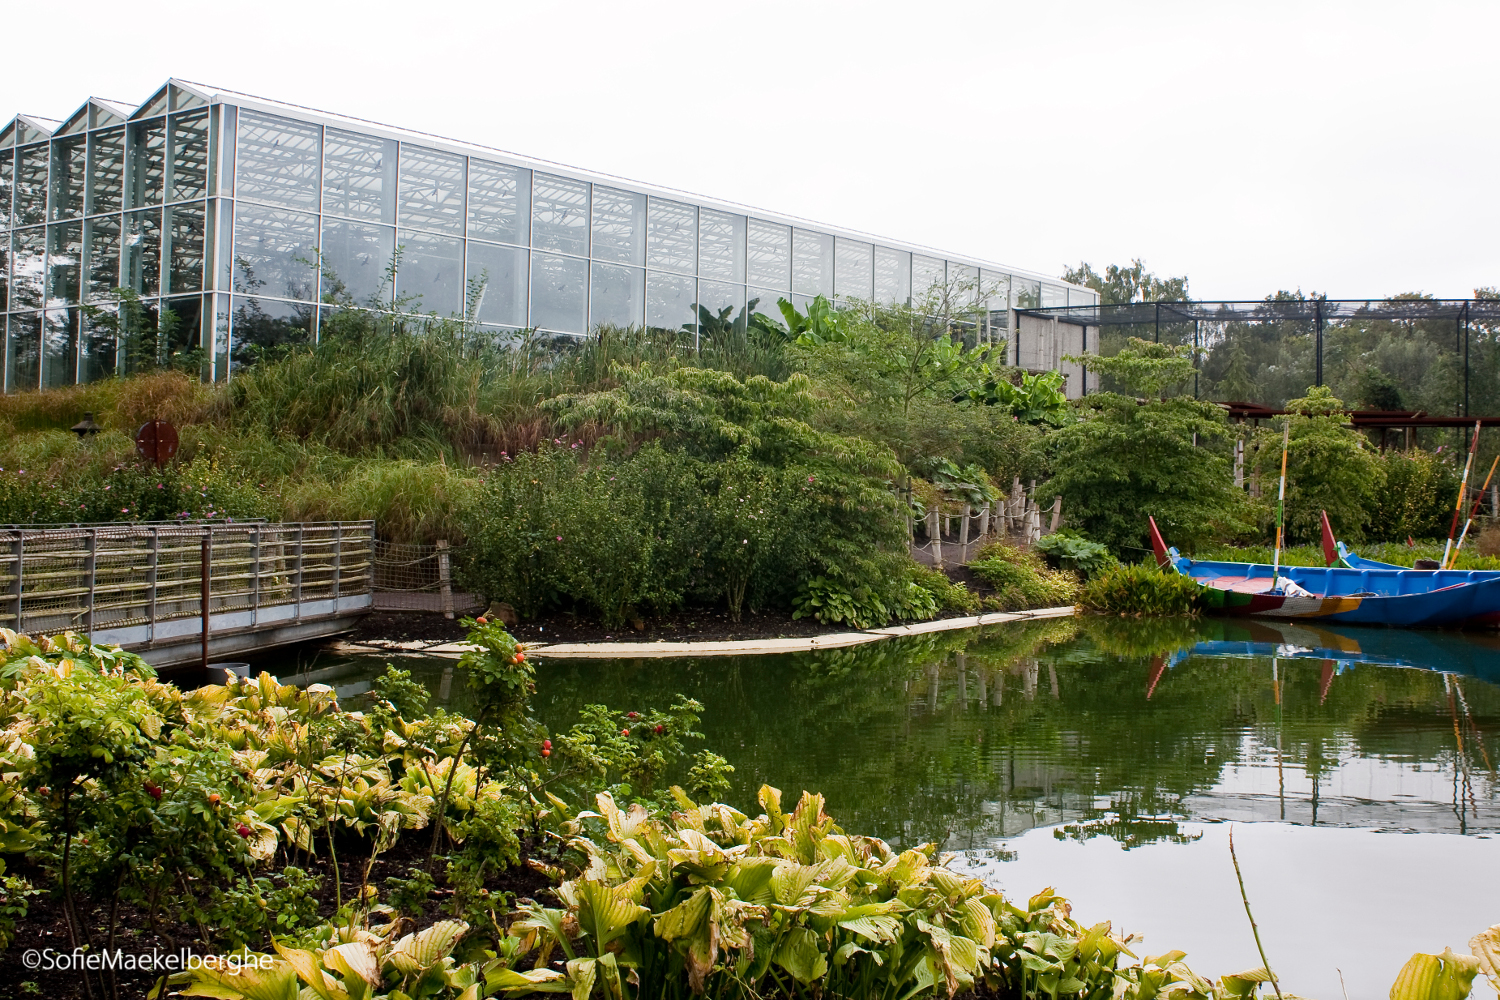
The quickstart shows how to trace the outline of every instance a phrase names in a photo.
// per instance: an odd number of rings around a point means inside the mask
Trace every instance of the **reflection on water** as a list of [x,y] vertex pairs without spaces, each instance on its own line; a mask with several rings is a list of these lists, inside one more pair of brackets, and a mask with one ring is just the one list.
[[[1358,856],[1365,873],[1403,872],[1402,878],[1378,876],[1348,898],[1376,893],[1387,907],[1433,906],[1412,881],[1414,851],[1431,867],[1460,871],[1479,856],[1500,873],[1500,850],[1485,835],[1500,828],[1496,753],[1500,750],[1500,641],[1495,636],[1210,621],[1132,621],[1096,618],[1015,624],[810,654],[666,660],[539,660],[535,710],[553,728],[567,727],[583,704],[601,702],[620,708],[665,704],[678,691],[702,701],[706,743],[737,768],[731,802],[750,806],[761,782],[792,795],[818,789],[843,827],[904,844],[934,841],[961,851],[1019,895],[1055,883],[1089,920],[1120,917],[1163,950],[1189,935],[1215,959],[1232,960],[1205,944],[1199,905],[1111,910],[1124,896],[1161,902],[1169,884],[1197,899],[1174,865],[1224,865],[1221,822],[1245,823],[1279,880],[1302,872],[1299,906],[1339,891],[1335,873],[1355,870],[1318,858]],[[1442,904],[1454,920],[1474,918],[1454,944],[1500,918],[1495,891],[1473,892],[1475,913],[1452,896],[1470,897],[1465,876],[1448,879]],[[433,688],[440,702],[462,711],[466,686],[450,660],[403,661]],[[383,662],[316,662],[297,680],[323,680],[353,694]],[[1388,964],[1351,924],[1331,933],[1373,977]],[[1243,931],[1231,906],[1219,931],[1237,948]],[[1423,837],[1394,837],[1370,831],[1421,833]]]

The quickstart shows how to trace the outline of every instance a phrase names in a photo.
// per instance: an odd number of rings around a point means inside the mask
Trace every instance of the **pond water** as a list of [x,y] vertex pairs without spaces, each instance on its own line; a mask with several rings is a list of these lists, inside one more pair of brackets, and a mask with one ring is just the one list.
[[[1094,618],[1014,624],[809,654],[611,661],[539,658],[535,710],[554,730],[567,727],[584,704],[602,702],[621,709],[665,704],[679,691],[702,702],[705,743],[736,767],[731,803],[750,808],[760,783],[774,784],[791,801],[804,789],[824,792],[829,812],[847,829],[904,845],[933,841],[961,854],[952,864],[1024,898],[1050,885],[1073,900],[1077,919],[1143,935],[1138,955],[1183,949],[1195,970],[1212,976],[1260,965],[1227,850],[1231,830],[1268,955],[1288,990],[1306,996],[1382,997],[1412,951],[1466,950],[1467,939],[1500,917],[1500,635],[1322,628],[1216,620],[1142,622]],[[290,679],[331,682],[345,695],[358,693],[385,661],[324,659]],[[452,709],[463,710],[465,685],[448,659],[403,659]]]

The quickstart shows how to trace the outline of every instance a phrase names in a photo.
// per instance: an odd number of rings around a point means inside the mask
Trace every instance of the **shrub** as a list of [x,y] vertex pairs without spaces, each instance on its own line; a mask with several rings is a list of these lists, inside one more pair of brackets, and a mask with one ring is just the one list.
[[1160,616],[1196,614],[1202,607],[1202,586],[1195,581],[1172,570],[1162,570],[1152,563],[1120,564],[1106,569],[1085,583],[1078,602],[1087,610],[1121,615]]
[[1075,571],[1087,576],[1092,576],[1118,562],[1105,545],[1067,534],[1057,533],[1041,537],[1033,547],[1045,556],[1050,564]]
[[1000,610],[1008,611],[1039,607],[1052,607],[1072,604],[1078,593],[1078,579],[1067,571],[1049,570],[1039,555],[1002,542],[997,542],[986,546],[968,566],[975,575],[995,589],[997,595],[986,603]]
[[932,594],[940,611],[968,614],[977,613],[981,607],[981,601],[978,595],[971,592],[964,583],[951,581],[946,574],[938,570],[916,565],[911,571],[912,581]]
[[1367,536],[1374,540],[1403,541],[1409,537],[1424,538],[1444,535],[1449,529],[1459,479],[1453,466],[1429,452],[1419,450],[1411,453],[1389,452],[1383,458],[1385,477],[1375,497],[1367,530]]

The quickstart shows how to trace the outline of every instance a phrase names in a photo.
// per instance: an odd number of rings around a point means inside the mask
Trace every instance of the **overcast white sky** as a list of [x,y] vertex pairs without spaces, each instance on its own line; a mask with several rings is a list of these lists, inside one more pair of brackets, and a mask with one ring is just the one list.
[[8,3],[2,98],[6,110],[63,118],[90,95],[140,103],[169,75],[487,145],[1054,274],[1083,259],[1099,266],[1140,256],[1159,274],[1188,274],[1195,298],[1256,298],[1282,287],[1356,298],[1416,290],[1455,298],[1500,281],[1495,172],[1500,63],[1489,49],[1500,28],[1500,3],[1268,2],[788,2],[410,2],[104,3]]

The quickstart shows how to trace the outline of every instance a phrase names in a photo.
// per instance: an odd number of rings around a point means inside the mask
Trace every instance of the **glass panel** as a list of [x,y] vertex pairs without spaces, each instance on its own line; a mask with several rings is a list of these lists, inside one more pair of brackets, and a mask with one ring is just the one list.
[[537,172],[534,176],[532,220],[532,246],[584,256],[588,254],[589,183]]
[[159,294],[161,254],[161,209],[127,213],[125,217],[124,254],[124,286],[133,289],[140,295],[149,297]]
[[216,118],[211,118],[210,194],[220,193],[227,197],[233,197],[235,193],[234,177],[235,167],[235,135],[238,127],[236,107],[221,104]]
[[692,274],[696,272],[697,252],[697,207],[690,205],[651,197],[649,204],[647,252],[647,266]]
[[87,145],[85,135],[77,135],[52,142],[51,203],[50,219],[55,220],[81,217],[84,213],[84,198],[87,163]]
[[90,109],[91,127],[100,128],[125,123],[126,117],[116,113],[109,108],[93,102]]
[[78,303],[79,299],[83,223],[73,222],[48,227],[49,254],[47,264],[48,269],[47,298],[50,305],[56,302]]
[[214,295],[213,362],[213,381],[225,381],[230,375],[230,356],[229,352],[232,309],[230,296],[225,294]]
[[698,292],[698,322],[701,339],[704,344],[718,342],[727,346],[732,342],[743,337],[746,327],[746,291],[743,285],[700,280]]
[[777,324],[785,325],[785,320],[779,309],[778,300],[787,296],[787,291],[750,287],[747,291],[747,314],[758,314],[766,316],[774,320]]
[[242,202],[237,205],[234,223],[231,287],[237,292],[312,301],[317,299],[318,219],[314,214],[273,209]]
[[85,293],[89,300],[111,296],[120,283],[121,216],[104,216],[88,220],[85,225],[86,253],[85,263],[87,282]]
[[873,293],[873,248],[870,244],[838,238],[836,242],[836,269],[835,292],[839,297],[870,301]]
[[588,261],[534,252],[532,258],[530,326],[544,330],[581,335],[586,332]]
[[914,302],[922,302],[942,295],[946,272],[945,261],[915,254],[912,257],[912,275],[911,279],[912,297]]
[[961,310],[972,308],[978,302],[978,268],[949,261],[947,273],[948,293],[952,298],[952,306]]
[[119,128],[93,134],[89,138],[89,195],[88,214],[101,214],[120,211],[123,207],[125,146],[125,129]]
[[45,254],[45,231],[41,227],[13,231],[11,235],[11,247],[12,281],[9,308],[16,309],[39,308],[43,305]]
[[469,165],[468,233],[471,238],[479,238],[524,245],[528,244],[530,211],[530,170],[471,158]]
[[13,314],[9,317],[6,347],[6,391],[10,392],[35,389],[39,387],[40,363],[41,313],[36,313]]
[[54,138],[69,135],[84,133],[88,127],[90,105],[86,104],[67,119],[53,134]]
[[165,360],[175,363],[174,367],[202,369],[201,345],[203,296],[190,296],[163,301],[159,329],[159,340],[166,353]]
[[1097,293],[1090,289],[1084,289],[1069,287],[1067,291],[1067,305],[1072,306],[1091,306],[1096,304],[1098,300]]
[[833,274],[834,270],[833,239],[831,235],[796,228],[793,234],[793,291],[810,296],[822,295],[829,296],[833,294]]
[[675,331],[696,332],[696,281],[693,277],[657,272],[647,272],[646,323],[648,327]]
[[168,109],[169,87],[164,87],[134,113],[134,117],[146,117],[163,113]]
[[395,220],[397,145],[395,141],[327,128],[324,143],[323,213],[392,225]]
[[403,228],[423,229],[462,235],[464,231],[466,178],[465,157],[403,144],[400,154],[400,222]]
[[604,325],[620,328],[639,327],[643,324],[644,289],[645,273],[643,269],[602,263],[593,263],[592,271],[590,326],[593,331]]
[[596,259],[619,263],[639,265],[644,262],[645,243],[643,232],[646,208],[644,195],[596,185],[593,192],[592,256]]
[[10,276],[10,245],[11,237],[8,232],[0,231],[0,312],[4,312],[9,306]]
[[707,209],[700,212],[699,265],[698,273],[702,276],[732,282],[745,281],[746,217]]
[[206,102],[195,93],[173,85],[170,90],[171,107],[175,110],[180,110],[205,106]]
[[118,355],[116,333],[118,307],[111,304],[84,313],[81,319],[81,336],[80,381],[85,382],[95,381],[115,374]]
[[750,218],[747,228],[748,249],[747,266],[748,280],[752,283],[782,290],[791,289],[790,228]]
[[321,127],[249,111],[243,109],[239,114],[235,159],[236,192],[239,198],[256,200],[287,207],[316,211],[319,206],[319,173],[321,158]]
[[899,305],[907,303],[911,297],[911,253],[877,246],[874,255],[875,281],[875,301],[885,305]]
[[1013,307],[1018,309],[1035,308],[1040,305],[1041,291],[1040,282],[1013,275],[1011,284],[1012,302]]
[[46,203],[49,149],[46,144],[20,148],[17,153],[15,175],[15,224],[19,226],[41,224],[46,220]]
[[311,304],[297,304],[235,295],[231,333],[231,363],[234,370],[252,365],[266,357],[284,353],[291,347],[312,343],[316,307]]
[[1005,340],[1005,332],[1008,328],[1008,315],[1010,288],[1010,276],[1005,273],[981,270],[982,291],[985,299],[991,342]]
[[1067,292],[1065,287],[1048,284],[1042,284],[1041,289],[1041,304],[1043,308],[1061,307],[1067,305]]
[[462,315],[464,304],[464,244],[462,239],[405,231],[398,232],[399,266],[395,291],[403,309],[426,314],[436,314],[443,317]]
[[127,206],[134,207],[158,205],[163,202],[166,158],[166,119],[155,119],[147,122],[135,123],[129,127],[129,146],[127,184]]
[[11,201],[14,184],[14,150],[6,150],[0,153],[0,229],[7,229],[11,223]]
[[53,309],[44,314],[43,343],[42,388],[54,388],[76,384],[78,371],[78,324],[80,309]]
[[322,300],[332,302],[346,301],[379,308],[391,302],[391,289],[386,276],[394,255],[394,227],[376,226],[326,219],[323,224],[322,261],[324,275]]
[[202,110],[191,113],[174,115],[171,120],[171,154],[170,201],[195,200],[206,196],[208,176],[208,110]]
[[205,252],[205,209],[203,203],[189,205],[179,205],[168,209],[168,236],[170,243],[168,293],[196,292],[202,290]]
[[160,327],[157,299],[123,304],[119,312],[120,322],[120,332],[121,374],[131,374],[158,366],[167,359]]
[[466,295],[473,297],[473,319],[482,323],[520,328],[526,326],[528,275],[528,254],[524,249],[474,242],[468,244],[467,284]]
[[24,144],[43,141],[49,138],[50,132],[27,121],[18,119],[17,124],[18,128],[16,140],[17,144]]

